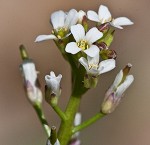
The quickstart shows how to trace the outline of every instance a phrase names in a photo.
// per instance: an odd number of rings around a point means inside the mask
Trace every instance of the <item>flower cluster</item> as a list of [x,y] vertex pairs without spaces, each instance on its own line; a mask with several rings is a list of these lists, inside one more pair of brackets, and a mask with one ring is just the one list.
[[[95,80],[94,82],[94,86],[92,83],[93,77],[96,78],[101,74],[109,71],[115,68],[116,64],[115,60],[116,56],[116,52],[115,51],[108,48],[112,42],[115,29],[116,28],[122,29],[123,24],[124,25],[130,25],[134,23],[126,17],[121,17],[114,19],[113,19],[109,10],[106,6],[102,5],[100,5],[98,12],[98,14],[90,9],[87,13],[87,15],[84,11],[80,10],[78,13],[75,9],[72,9],[68,12],[64,12],[61,10],[52,13],[51,18],[51,23],[53,27],[52,34],[48,35],[40,35],[36,38],[35,42],[39,42],[44,40],[53,39],[54,39],[57,45],[67,60],[68,60],[66,56],[68,52],[68,54],[73,54],[72,58],[75,58],[78,62],[85,68],[86,72],[86,73],[85,77],[83,81],[86,88],[96,87]],[[92,21],[97,22],[97,25],[90,29],[88,29],[88,19]],[[103,26],[106,25],[106,27]]]
[[[114,19],[111,14],[108,8],[101,4],[97,14],[95,11],[89,10],[87,13],[81,10],[79,11],[72,9],[67,12],[61,11],[63,10],[55,11],[51,16],[50,21],[53,27],[50,35],[39,35],[35,40],[35,42],[40,42],[46,40],[52,39],[55,43],[60,51],[62,55],[65,59],[70,64],[72,75],[72,93],[65,111],[61,110],[58,105],[58,100],[61,95],[61,82],[62,76],[60,73],[57,77],[53,71],[50,72],[50,75],[46,75],[45,78],[46,83],[45,90],[45,99],[51,106],[59,116],[61,119],[61,123],[60,127],[58,131],[58,138],[57,135],[57,131],[55,125],[50,129],[46,120],[40,108],[35,107],[35,108],[43,126],[48,135],[47,145],[80,145],[79,134],[80,130],[88,126],[107,114],[112,113],[120,102],[120,101],[126,90],[132,83],[134,79],[133,75],[128,75],[130,69],[132,65],[128,64],[124,69],[120,71],[116,77],[114,82],[111,87],[107,91],[99,113],[94,117],[82,123],[81,120],[81,113],[77,113],[82,95],[89,89],[96,87],[99,79],[99,76],[114,69],[116,66],[116,61],[117,53],[113,50],[109,48],[113,40],[116,29],[123,29],[123,26],[134,24],[131,20],[126,17],[119,17]],[[23,63],[21,66],[25,82],[25,86],[28,98],[33,105],[42,103],[42,93],[37,83],[37,75],[34,63],[28,59],[22,49],[21,54],[23,57]],[[91,27],[88,22],[89,20],[95,22],[94,26]]]

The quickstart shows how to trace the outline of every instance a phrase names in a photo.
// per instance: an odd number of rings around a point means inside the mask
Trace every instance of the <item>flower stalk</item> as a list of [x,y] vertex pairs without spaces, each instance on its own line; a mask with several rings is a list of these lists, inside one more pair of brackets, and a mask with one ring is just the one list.
[[[47,121],[46,120],[45,116],[42,109],[42,90],[41,92],[39,83],[38,79],[37,74],[35,67],[35,65],[31,59],[29,59],[27,52],[24,46],[22,45],[20,45],[20,52],[23,62],[20,67],[23,75],[24,81],[24,86],[26,94],[28,98],[28,99],[35,110],[40,121],[48,137],[50,136],[50,132],[51,132]],[[37,83],[38,81],[38,85]]]

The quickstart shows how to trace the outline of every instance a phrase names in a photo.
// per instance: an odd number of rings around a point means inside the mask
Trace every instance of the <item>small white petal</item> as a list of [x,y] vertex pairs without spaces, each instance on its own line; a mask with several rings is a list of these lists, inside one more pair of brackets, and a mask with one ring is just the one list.
[[123,28],[120,26],[129,25],[135,24],[131,21],[131,20],[126,17],[120,17],[115,19],[110,23],[113,25],[113,26],[121,29]]
[[126,90],[132,83],[134,80],[134,79],[133,75],[128,75],[123,83],[118,87],[116,91],[116,95],[117,97],[121,97],[122,95]]
[[98,65],[99,63],[99,52],[95,57],[91,57],[87,56],[88,63],[89,65],[92,64]]
[[82,10],[81,9],[78,13],[78,23],[82,23],[83,17],[86,16],[86,13]]
[[86,71],[89,71],[88,64],[87,60],[83,57],[82,56],[79,60],[80,63],[85,67]]
[[63,27],[64,25],[64,23],[66,15],[62,10],[58,10],[60,11],[55,11],[57,12],[52,13],[51,18],[51,22],[52,24],[54,29],[56,29],[60,27]]
[[46,40],[53,39],[57,39],[57,37],[56,36],[51,34],[52,35],[40,35],[36,38],[35,42],[40,42]]
[[117,75],[113,83],[112,88],[116,89],[117,87],[120,83],[123,77],[123,71],[121,69],[120,71]]
[[71,27],[71,32],[76,41],[77,42],[78,42],[83,39],[85,39],[85,32],[84,27],[80,24],[78,24]]
[[75,54],[79,52],[80,51],[82,50],[77,46],[78,45],[74,42],[69,42],[71,43],[68,43],[65,49],[66,52],[68,53]]
[[71,9],[68,13],[66,17],[65,24],[64,25],[65,27],[70,29],[71,26],[76,24],[78,20],[78,13],[75,9]]
[[91,44],[95,42],[103,36],[103,33],[99,31],[96,27],[94,27],[90,29],[86,34],[86,40]]
[[35,82],[37,78],[37,72],[36,74],[35,64],[31,62],[30,63],[26,63],[22,65],[22,69],[23,73],[24,76],[26,81],[30,81],[30,83],[34,86],[35,86]]
[[100,21],[102,22],[100,23],[110,22],[111,20],[111,14],[109,10],[106,6],[102,5],[100,5],[98,13]]
[[89,20],[97,22],[101,22],[100,21],[99,17],[97,13],[91,10],[90,9],[87,13],[87,16]]
[[101,62],[100,62],[98,70],[100,71],[100,74],[110,71],[115,68],[115,60],[113,59],[108,59],[106,60],[105,60]]
[[99,48],[95,45],[91,45],[89,49],[84,50],[84,51],[87,55],[91,57],[95,57],[99,52]]
[[62,80],[62,75],[60,73],[56,78],[56,79],[60,84],[61,78]]
[[55,73],[52,71],[50,73],[51,78],[52,77],[56,77]]

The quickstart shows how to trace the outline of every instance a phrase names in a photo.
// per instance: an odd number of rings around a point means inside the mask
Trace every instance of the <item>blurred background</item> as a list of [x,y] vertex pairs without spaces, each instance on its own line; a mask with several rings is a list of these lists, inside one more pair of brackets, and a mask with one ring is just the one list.
[[[135,77],[135,80],[133,84],[128,90],[123,100],[119,106],[114,112],[83,131],[81,135],[82,145],[150,145],[150,94],[150,65],[147,63],[150,62],[150,55],[149,40],[150,32],[149,28],[150,20],[149,16],[150,12],[150,0],[144,0],[96,0],[89,1],[85,0],[75,0],[77,1],[68,0],[0,0],[0,82],[0,145],[45,145],[47,139],[46,135],[41,126],[35,112],[27,100],[22,85],[22,79],[19,68],[21,61],[19,54],[18,45],[23,44],[27,47],[29,54],[34,60],[40,73],[39,76],[43,89],[44,87],[44,76],[52,70],[63,75],[62,86],[62,95],[59,104],[62,109],[65,109],[70,93],[70,69],[68,63],[63,59],[58,50],[52,41],[47,41],[39,43],[33,43],[37,35],[44,34],[48,34],[51,32],[52,28],[49,23],[50,15],[52,12],[60,9],[67,11],[72,8],[86,10],[93,10],[98,11],[99,5],[102,4],[108,6],[114,17],[122,16],[126,16],[132,20],[135,24],[116,31],[115,38],[111,48],[117,51],[118,56],[116,69],[108,73],[101,76],[99,83],[96,89],[92,89],[83,97],[80,110],[82,111],[84,121],[99,111],[100,105],[104,97],[105,92],[111,84],[119,70],[125,66],[129,62],[133,64],[131,72]],[[59,126],[60,121],[56,114],[46,102],[43,103],[45,113],[48,120],[49,124]]]

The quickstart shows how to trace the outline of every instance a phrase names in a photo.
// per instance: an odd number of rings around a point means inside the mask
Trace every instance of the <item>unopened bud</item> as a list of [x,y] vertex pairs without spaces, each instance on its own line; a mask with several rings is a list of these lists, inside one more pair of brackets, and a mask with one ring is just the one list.
[[116,59],[117,55],[115,51],[113,50],[108,49],[104,49],[100,51],[100,55],[103,60],[110,59]]
[[105,95],[105,96],[104,100],[102,104],[101,111],[102,113],[107,114],[113,112],[116,107],[117,107],[120,102],[121,99],[124,95],[124,93],[127,89],[132,83],[134,81],[134,77],[132,75],[128,75],[130,69],[132,65],[130,64],[128,64],[125,68],[118,73],[112,85],[108,90]]
[[37,72],[35,66],[35,65],[31,59],[29,59],[26,51],[24,46],[22,44],[20,47],[21,56],[23,60],[23,62],[20,67],[20,68],[22,72],[22,74],[24,78],[24,85],[27,96],[29,100],[33,105],[37,104],[41,104],[42,102],[42,93],[40,89],[39,80],[38,82]]
[[61,94],[60,82],[62,78],[62,75],[60,74],[56,77],[54,72],[52,71],[51,70],[50,75],[46,75],[45,78],[46,83],[48,88],[49,88],[50,92],[50,94],[54,94],[54,96],[59,97]]
[[51,128],[51,134],[48,140],[47,141],[46,145],[60,145],[60,143],[58,139],[57,140],[57,135],[56,128],[57,127],[53,126]]
[[106,33],[98,42],[99,43],[104,42],[107,46],[108,48],[110,46],[113,40],[114,36],[115,29],[114,31],[111,27]]
[[46,86],[48,85],[45,85],[45,98],[46,102],[52,106],[56,106],[58,104],[58,100],[59,98],[53,93],[52,93],[51,89]]

